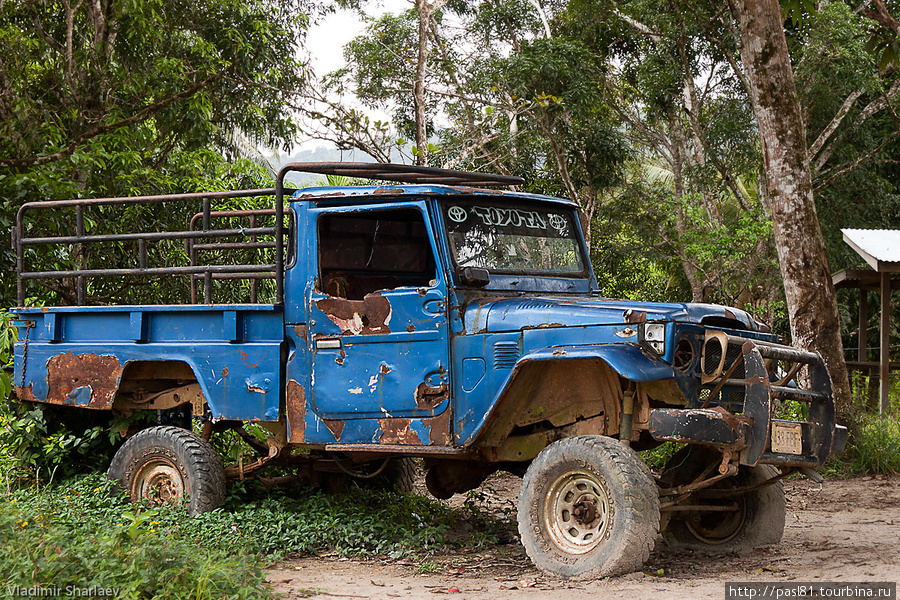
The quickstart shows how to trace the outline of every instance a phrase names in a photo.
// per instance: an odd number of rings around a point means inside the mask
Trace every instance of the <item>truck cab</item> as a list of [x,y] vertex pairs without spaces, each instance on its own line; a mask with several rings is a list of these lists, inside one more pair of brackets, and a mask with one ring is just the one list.
[[[403,165],[301,163],[284,166],[273,190],[25,204],[13,232],[19,257],[19,341],[15,355],[15,386],[19,399],[117,412],[190,410],[200,432],[163,425],[132,433],[113,461],[109,476],[134,498],[190,496],[194,513],[215,507],[228,477],[252,477],[270,464],[296,470],[296,478],[309,483],[386,471],[409,475],[413,458],[426,470],[426,487],[439,499],[472,489],[500,469],[523,477],[518,516],[523,545],[539,567],[558,576],[577,578],[606,576],[641,568],[661,531],[668,544],[719,550],[778,542],[785,519],[780,479],[797,470],[809,473],[842,448],[847,430],[835,425],[830,378],[821,356],[784,345],[746,311],[708,304],[634,302],[604,298],[594,276],[576,205],[568,200],[493,188],[523,183],[516,178]],[[185,232],[94,233],[84,228],[84,210],[166,202],[200,203]],[[26,247],[57,244],[128,243],[137,240],[137,266],[50,271],[26,269]],[[180,305],[89,304],[91,278],[181,276],[189,280],[191,301]],[[76,281],[78,306],[24,307],[26,281],[57,278]],[[233,427],[260,453],[256,462],[226,467],[210,455],[209,436]],[[29,235],[27,211],[74,210],[77,235],[54,239]],[[351,176],[388,183],[286,190],[284,177],[296,171]],[[184,239],[190,264],[159,267],[148,264],[147,243]],[[201,262],[200,251],[257,250],[274,264]],[[213,303],[214,282],[246,279],[252,302]],[[661,473],[651,473],[637,453],[667,442],[680,445]],[[273,196],[274,207],[215,211],[210,199],[230,199]],[[216,219],[270,218],[266,225],[214,227]],[[248,435],[242,425],[258,421],[269,432],[265,443]],[[259,281],[274,282],[272,302],[257,302]]]

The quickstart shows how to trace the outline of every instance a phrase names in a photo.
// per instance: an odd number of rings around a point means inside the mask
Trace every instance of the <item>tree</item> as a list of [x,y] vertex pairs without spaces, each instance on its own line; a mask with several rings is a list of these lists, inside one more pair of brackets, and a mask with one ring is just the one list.
[[[296,56],[307,21],[300,5],[290,0],[200,0],[192,2],[101,0],[8,0],[0,4],[0,189],[4,189],[3,225],[11,225],[17,208],[27,200],[193,191],[250,183],[261,178],[260,170],[242,158],[248,145],[286,146],[298,127],[285,107],[286,91],[304,87],[306,72]],[[4,279],[15,270],[8,248],[0,258]],[[72,231],[73,223],[59,222],[44,225]],[[78,260],[77,249],[66,260]],[[149,218],[135,213],[136,220]]]
[[815,206],[804,125],[782,21],[781,8],[776,0],[734,0],[731,7],[739,24],[742,61],[748,78],[762,146],[775,237],[788,306],[794,343],[821,354],[830,370],[834,387],[837,412],[842,419],[850,417],[851,399],[848,375],[844,361],[836,296]]

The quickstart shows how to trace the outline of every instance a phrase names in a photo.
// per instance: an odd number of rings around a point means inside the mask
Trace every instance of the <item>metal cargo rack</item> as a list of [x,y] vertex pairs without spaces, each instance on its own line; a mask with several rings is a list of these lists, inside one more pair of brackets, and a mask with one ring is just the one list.
[[[12,241],[16,256],[18,306],[24,306],[26,298],[25,282],[73,279],[76,305],[86,304],[87,279],[97,277],[138,277],[185,276],[190,278],[191,303],[198,303],[199,295],[198,284],[203,281],[203,303],[212,303],[213,280],[250,280],[250,303],[257,303],[257,281],[275,280],[275,303],[284,303],[283,278],[285,254],[284,197],[296,191],[284,185],[285,176],[292,172],[332,175],[402,183],[442,185],[505,186],[521,184],[525,181],[517,177],[397,164],[353,163],[291,163],[279,170],[275,188],[211,192],[28,202],[20,207],[12,234]],[[88,231],[85,222],[85,209],[102,206],[125,206],[199,202],[200,208],[190,219],[186,230],[93,234]],[[137,244],[137,266],[83,268],[79,265],[65,270],[30,270],[26,268],[26,248],[59,247],[66,245],[114,244],[123,242]],[[28,213],[68,209],[74,211],[74,235],[29,237],[25,219]],[[225,250],[267,250],[280,248],[271,264],[199,264],[201,254]],[[189,265],[154,267],[148,263],[148,245],[163,241],[184,241]],[[274,197],[274,207],[239,210],[213,210],[213,202],[241,198],[267,197]],[[213,229],[213,220],[244,218],[251,220],[248,227]],[[257,220],[273,218],[273,225],[260,226]],[[241,238],[233,242],[227,238]]]

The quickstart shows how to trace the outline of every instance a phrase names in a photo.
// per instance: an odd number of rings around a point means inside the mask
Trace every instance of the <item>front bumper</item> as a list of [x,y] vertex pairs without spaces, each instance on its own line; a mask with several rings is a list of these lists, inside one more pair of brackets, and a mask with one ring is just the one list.
[[[732,388],[744,386],[744,400],[742,414],[734,414],[719,406],[682,409],[657,409],[650,411],[649,432],[656,440],[709,445],[738,454],[741,464],[753,466],[760,464],[817,468],[821,467],[829,455],[843,451],[847,436],[847,428],[835,424],[833,392],[829,373],[820,355],[772,343],[727,335],[728,344],[740,344],[743,379],[728,379],[738,370],[733,367],[719,373],[719,380],[711,382],[719,389],[726,386]],[[808,405],[807,421],[789,421],[773,418],[773,400],[779,398],[794,400]],[[767,365],[773,361],[786,366],[790,376],[774,382]],[[804,366],[807,370],[808,389],[786,385]]]

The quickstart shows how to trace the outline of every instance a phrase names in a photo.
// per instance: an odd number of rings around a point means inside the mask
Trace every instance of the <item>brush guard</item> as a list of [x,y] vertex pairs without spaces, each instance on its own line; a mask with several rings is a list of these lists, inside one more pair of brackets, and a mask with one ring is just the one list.
[[[656,409],[651,411],[649,426],[651,435],[657,440],[709,445],[739,455],[739,462],[744,465],[770,464],[792,467],[820,468],[830,454],[842,452],[846,441],[847,429],[836,424],[832,386],[826,365],[820,355],[776,344],[718,333],[723,345],[723,356],[728,347],[739,346],[741,356],[708,382],[716,385],[705,404],[695,409]],[[804,421],[792,421],[773,418],[773,400],[779,398],[797,401],[808,405],[808,418]],[[724,388],[744,388],[743,414],[734,414],[719,406],[707,408],[707,404]],[[790,384],[804,366],[808,368],[809,390]],[[775,378],[773,364],[783,364],[787,367],[785,377]],[[743,379],[731,378],[739,371],[743,371]]]

